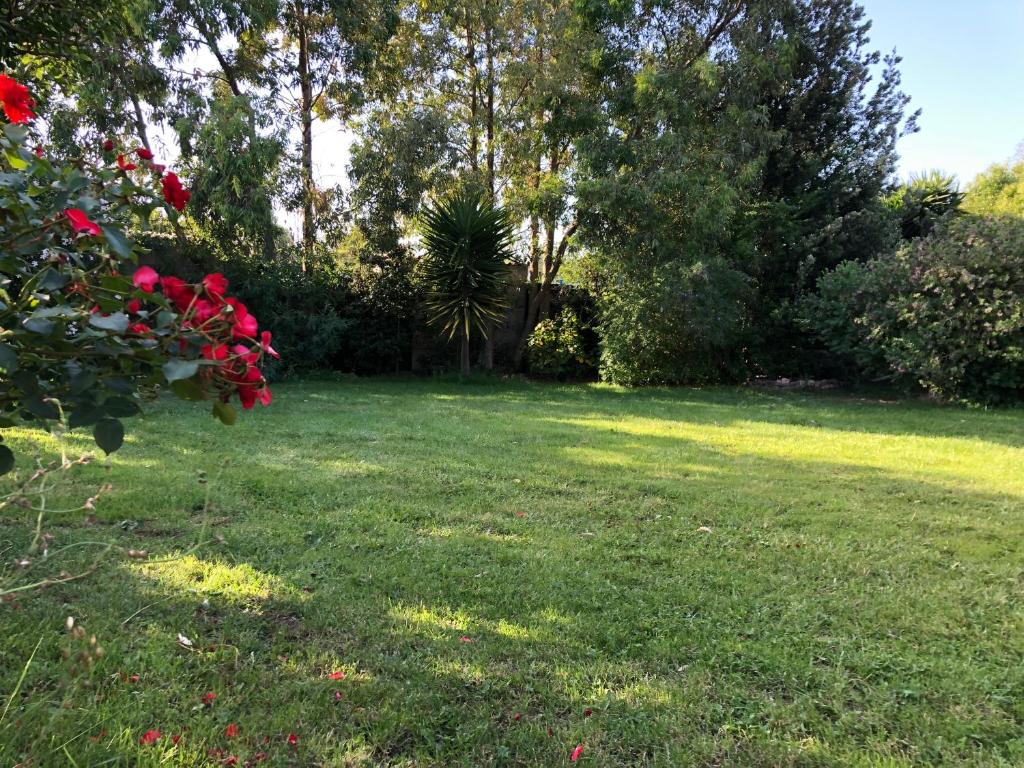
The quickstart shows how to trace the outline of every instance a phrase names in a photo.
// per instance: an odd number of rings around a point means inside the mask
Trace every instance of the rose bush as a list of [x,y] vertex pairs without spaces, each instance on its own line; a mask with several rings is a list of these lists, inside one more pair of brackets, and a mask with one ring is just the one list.
[[[102,162],[92,167],[82,160],[62,164],[49,161],[33,133],[33,102],[26,88],[8,76],[0,74],[0,102],[7,117],[0,138],[0,428],[26,422],[42,426],[91,427],[97,444],[109,454],[123,443],[122,418],[139,413],[139,400],[168,387],[182,399],[213,401],[213,414],[227,424],[237,418],[230,402],[236,397],[245,409],[272,399],[259,365],[267,354],[276,357],[268,331],[260,334],[258,322],[242,302],[227,294],[228,282],[221,274],[211,274],[195,285],[137,264],[141,249],[126,235],[126,227],[148,228],[160,209],[172,220],[186,207],[190,196],[177,175],[154,162],[153,153],[143,147],[135,151],[139,163],[128,162],[109,139],[101,145]],[[12,452],[0,443],[0,474],[15,466]]]

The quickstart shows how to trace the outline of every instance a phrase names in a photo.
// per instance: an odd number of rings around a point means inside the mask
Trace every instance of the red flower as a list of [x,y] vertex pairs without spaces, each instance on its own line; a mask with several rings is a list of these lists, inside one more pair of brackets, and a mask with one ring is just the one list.
[[139,335],[144,335],[152,333],[152,329],[147,324],[140,322],[129,325],[129,332]]
[[593,712],[592,708],[586,708],[583,713],[583,714],[585,718],[589,718],[593,713]]
[[4,74],[0,74],[0,101],[3,105],[4,112],[11,123],[19,124],[28,122],[36,117],[31,108],[35,105],[27,87]]
[[459,638],[459,642],[464,644],[473,643],[476,641],[470,637],[466,636],[462,636]]
[[229,756],[222,761],[222,765],[228,766],[232,766],[238,763],[238,756]]
[[217,696],[214,692],[208,692],[202,696],[202,704],[209,706],[215,700]]
[[272,401],[272,393],[268,387],[263,387],[262,389],[258,390],[257,394],[260,404],[266,407],[270,405]]
[[179,212],[184,209],[190,198],[190,192],[182,187],[180,180],[174,172],[169,172],[162,178],[163,195],[166,202],[171,205]]
[[335,680],[341,680],[345,678],[345,672],[341,670],[333,672],[328,675],[328,679]]
[[280,355],[271,345],[271,331],[262,331],[260,345],[264,352],[270,355],[276,359],[280,359]]
[[41,145],[37,145],[34,150],[34,154],[35,153],[37,157],[42,158],[44,153],[43,151],[43,147]]
[[182,736],[183,735],[179,733],[172,736],[172,743],[176,746],[179,742]]
[[236,724],[230,723],[225,729],[224,735],[228,738],[235,738],[238,733],[238,728]]
[[238,396],[243,408],[247,410],[254,408],[257,399],[256,390],[250,387],[240,387],[238,390]]
[[583,744],[579,744],[573,751],[571,754],[570,759],[571,762],[576,762],[580,757],[584,749]]
[[195,320],[200,324],[204,323],[220,313],[220,307],[206,299],[199,299],[194,303]]
[[124,154],[119,154],[117,157],[117,164],[119,168],[123,171],[129,171],[137,169],[137,165],[126,160]]
[[232,329],[232,334],[233,338],[240,339],[254,338],[258,331],[258,324],[256,318],[252,315],[247,313],[244,317],[236,319]]
[[104,152],[109,152],[113,151],[114,147],[114,142],[110,139],[106,139],[102,144],[102,148]]
[[153,744],[161,738],[161,734],[159,730],[150,730],[145,732],[140,739],[140,744],[145,745]]
[[144,160],[152,160],[154,156],[152,152],[144,147],[140,147],[135,151],[138,157]]
[[141,312],[141,302],[137,299],[133,299],[127,303],[125,308],[128,313],[135,314]]
[[158,273],[152,268],[148,266],[142,266],[136,270],[132,278],[132,283],[146,293],[152,293],[156,285],[161,279]]
[[[201,353],[203,357],[209,360],[222,361],[227,359],[229,352],[227,345],[223,344],[218,345],[215,347],[210,344],[206,344],[201,349]],[[208,696],[213,694],[207,694]]]
[[156,163],[152,163],[151,168],[155,173],[159,174],[163,174],[166,167],[165,165]]
[[297,734],[293,733],[290,733],[287,738],[288,745],[297,745]]
[[222,297],[228,288],[228,282],[222,273],[213,273],[205,276],[202,282],[204,289],[213,296]]
[[191,304],[195,296],[194,292],[191,286],[180,279],[172,276],[165,276],[160,279],[161,289],[165,296],[182,312],[186,311]]
[[96,236],[101,234],[100,227],[88,218],[84,211],[76,208],[64,210],[64,212],[71,224],[73,230],[77,233],[84,233]]

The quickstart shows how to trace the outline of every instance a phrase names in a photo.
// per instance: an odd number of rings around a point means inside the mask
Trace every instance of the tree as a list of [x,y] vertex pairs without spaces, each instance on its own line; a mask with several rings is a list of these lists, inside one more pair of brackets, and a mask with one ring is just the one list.
[[912,175],[906,183],[902,184],[884,198],[885,205],[898,217],[902,239],[909,240],[927,235],[941,219],[956,213],[959,209],[964,197],[955,176],[932,170],[927,173]]
[[462,375],[470,374],[470,341],[474,334],[486,335],[488,324],[499,318],[506,306],[507,261],[510,257],[513,225],[507,213],[478,192],[460,191],[421,212],[424,255],[421,263],[422,277],[427,290],[426,307],[431,321],[439,326],[449,339],[460,338],[460,368]]
[[281,10],[281,25],[284,33],[283,50],[287,57],[286,80],[298,91],[297,106],[300,130],[299,175],[300,181],[299,204],[302,214],[302,261],[304,269],[316,243],[315,200],[315,181],[313,177],[313,119],[335,117],[349,119],[361,102],[363,82],[371,75],[381,49],[393,33],[398,20],[392,0],[285,0]]
[[896,165],[896,141],[902,134],[916,130],[916,113],[904,120],[909,99],[900,89],[899,58],[894,54],[885,57],[869,48],[870,23],[854,0],[769,0],[751,4],[743,23],[736,25],[729,44],[734,53],[723,59],[730,105],[761,120],[752,135],[763,151],[760,174],[751,199],[752,224],[756,234],[756,255],[744,269],[758,282],[757,316],[763,318],[761,338],[752,341],[758,367],[790,375],[803,364],[805,337],[792,322],[790,306],[824,271],[846,259],[866,259],[895,246],[895,234],[880,199]]
[[977,176],[968,187],[964,203],[965,210],[978,214],[986,214],[1024,216],[1024,160],[1013,164],[997,164]]

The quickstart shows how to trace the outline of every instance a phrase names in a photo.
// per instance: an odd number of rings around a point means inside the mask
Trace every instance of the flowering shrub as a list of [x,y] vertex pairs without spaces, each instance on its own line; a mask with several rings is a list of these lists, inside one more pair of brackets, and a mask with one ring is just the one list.
[[[238,299],[227,295],[228,281],[213,273],[194,285],[137,264],[139,249],[124,232],[130,223],[146,228],[158,208],[174,219],[191,197],[177,176],[157,163],[149,149],[137,149],[131,162],[108,140],[101,146],[103,163],[89,168],[83,160],[61,165],[50,161],[32,138],[33,102],[26,88],[5,75],[0,75],[0,100],[9,122],[0,126],[0,404],[0,428],[24,421],[44,426],[91,427],[97,444],[109,454],[123,443],[122,418],[139,413],[138,399],[167,387],[186,400],[213,400],[213,414],[228,424],[237,418],[230,402],[236,396],[244,408],[270,403],[271,396],[259,366],[266,355],[277,356],[267,332],[260,334],[257,320]],[[0,474],[11,470],[15,461],[10,449],[0,443]]]
[[832,353],[849,362],[853,375],[918,387],[946,399],[980,403],[1012,403],[1024,400],[1024,218],[962,216],[942,223],[929,235],[903,247],[897,253],[862,263],[844,263],[818,280],[817,292],[804,300],[801,312],[804,324],[824,342]]

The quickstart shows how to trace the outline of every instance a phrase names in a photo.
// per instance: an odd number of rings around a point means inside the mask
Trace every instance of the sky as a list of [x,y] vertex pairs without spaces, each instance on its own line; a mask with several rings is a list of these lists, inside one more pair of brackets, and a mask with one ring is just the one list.
[[870,33],[872,47],[885,53],[895,48],[902,61],[903,90],[912,97],[911,110],[921,108],[918,133],[901,138],[897,148],[901,156],[899,176],[935,168],[956,174],[963,185],[991,164],[1008,161],[1024,140],[1024,0],[860,0],[873,27]]

